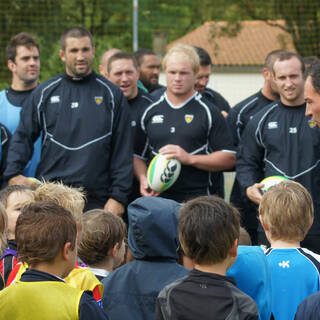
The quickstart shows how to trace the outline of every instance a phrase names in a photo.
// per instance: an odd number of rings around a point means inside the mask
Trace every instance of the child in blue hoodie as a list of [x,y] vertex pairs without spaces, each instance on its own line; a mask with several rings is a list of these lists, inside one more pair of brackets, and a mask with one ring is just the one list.
[[155,311],[156,299],[160,291],[168,284],[187,275],[189,271],[177,263],[177,249],[179,244],[177,228],[178,222],[178,211],[180,206],[177,202],[168,199],[152,197],[139,198],[128,206],[129,231],[128,229],[128,245],[132,255],[135,260],[122,266],[109,274],[103,281],[104,286],[103,303],[103,307],[111,319],[133,320],[140,319],[153,319]]

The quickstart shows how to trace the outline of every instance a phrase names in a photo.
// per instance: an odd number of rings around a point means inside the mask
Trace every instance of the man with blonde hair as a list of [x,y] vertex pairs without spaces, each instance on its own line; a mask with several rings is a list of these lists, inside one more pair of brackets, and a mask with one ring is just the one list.
[[314,213],[313,206],[313,202],[311,196],[304,186],[294,181],[285,181],[269,189],[262,198],[259,209],[260,220],[271,246],[265,253],[270,267],[271,275],[272,299],[272,305],[271,309],[275,319],[293,319],[299,304],[307,297],[320,290],[320,279],[319,275],[320,267],[320,256],[311,251],[300,247],[300,243],[305,237],[313,222]]
[[168,159],[175,158],[181,162],[182,166],[180,176],[173,186],[162,194],[163,197],[173,199],[179,202],[198,196],[211,194],[215,183],[211,178],[211,172],[231,169],[235,163],[235,153],[232,147],[232,141],[225,120],[218,109],[209,103],[194,89],[196,77],[200,66],[199,58],[194,48],[188,45],[178,44],[170,49],[164,58],[162,64],[166,74],[167,90],[161,98],[146,109],[141,119],[141,127],[145,135],[145,139],[136,150],[140,152],[136,155],[140,164],[138,174],[140,184],[140,191],[142,195],[151,195],[155,193],[148,188],[146,176],[146,162],[150,161],[155,154],[160,153],[166,155]]

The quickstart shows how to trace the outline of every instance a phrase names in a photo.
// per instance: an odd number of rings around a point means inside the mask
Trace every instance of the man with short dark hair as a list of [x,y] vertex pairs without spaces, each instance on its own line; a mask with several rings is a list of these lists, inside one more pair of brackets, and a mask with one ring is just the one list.
[[32,152],[32,143],[39,135],[42,130],[44,134],[42,140],[42,156],[37,171],[37,178],[55,181],[61,181],[68,185],[84,188],[87,200],[86,209],[97,208],[103,208],[115,214],[121,215],[124,211],[130,189],[132,176],[132,143],[129,129],[130,119],[127,102],[120,89],[93,71],[92,66],[95,51],[92,36],[89,31],[81,27],[74,27],[65,31],[61,38],[60,58],[65,63],[66,73],[52,78],[37,87],[22,112],[20,125],[12,139],[12,143],[9,150],[7,168],[4,174],[11,184],[29,184],[28,180],[21,174],[23,166],[28,160]]
[[[262,195],[261,188],[265,185],[259,182],[264,178],[276,175],[282,176],[300,183],[310,192],[314,201],[315,217],[312,227],[301,245],[319,254],[320,250],[320,208],[317,200],[320,192],[320,133],[311,129],[305,116],[304,89],[305,78],[304,80],[305,69],[302,58],[298,54],[286,51],[279,54],[273,65],[273,77],[281,99],[265,107],[250,120],[241,138],[237,162],[237,169],[238,181],[250,200],[257,204],[261,201]],[[267,244],[263,231],[259,227],[258,234],[258,242]]]
[[139,79],[147,89],[149,93],[153,91],[162,87],[159,83],[160,65],[160,61],[156,54],[152,51],[147,49],[141,49],[133,53],[136,59],[139,67],[140,74]]
[[[262,74],[264,78],[264,87],[256,93],[250,96],[233,107],[230,111],[227,120],[232,130],[235,146],[238,147],[240,142],[241,136],[249,120],[264,107],[275,101],[280,99],[275,82],[272,76],[272,71],[273,65],[282,50],[273,50],[266,56],[264,66],[262,70]],[[243,225],[250,235],[253,244],[257,244],[257,235],[258,219],[256,218],[257,214],[257,206],[253,203],[242,193],[236,175],[230,197],[230,201],[237,207],[241,214]]]
[[207,51],[202,48],[198,47],[194,47],[200,59],[200,68],[196,78],[195,86],[195,90],[202,94],[203,96],[219,108],[224,117],[226,117],[230,111],[230,107],[229,103],[225,100],[223,96],[218,93],[218,92],[207,87],[212,69],[212,62],[210,57]]
[[[125,52],[118,52],[109,58],[106,77],[109,80],[119,87],[128,101],[131,117],[131,126],[133,130],[133,136],[134,146],[139,145],[142,133],[141,128],[141,117],[146,108],[153,102],[152,96],[138,88],[137,82],[139,77],[139,74],[137,62],[133,55]],[[134,179],[131,196],[130,197],[130,202],[140,196],[139,187],[139,183]],[[136,157],[134,157],[134,170],[137,176],[136,167]],[[135,155],[139,151],[134,150]]]
[[304,97],[306,104],[306,116],[312,117],[309,123],[312,126],[320,127],[320,63],[311,66],[309,70],[305,84],[304,91]]
[[[224,117],[228,117],[227,116],[230,110],[230,106],[228,102],[218,92],[207,87],[212,69],[212,62],[210,56],[206,50],[200,47],[195,47],[195,49],[199,57],[200,63],[200,67],[196,77],[195,86],[195,90],[202,94],[204,98],[205,98],[219,109]],[[224,198],[225,194],[224,189],[224,179],[223,172],[212,172],[212,178],[215,182],[216,190],[215,188],[214,193]]]
[[[40,66],[39,45],[35,38],[29,34],[24,32],[22,32],[12,37],[6,49],[7,59],[8,57],[8,67],[12,75],[12,81],[10,87],[1,91],[0,94],[0,122],[13,134],[17,128],[20,120],[20,114],[25,102],[38,83],[40,72]],[[34,177],[38,163],[40,159],[40,153],[41,147],[40,140],[37,140],[34,146],[34,153],[32,158],[24,170],[24,175]]]

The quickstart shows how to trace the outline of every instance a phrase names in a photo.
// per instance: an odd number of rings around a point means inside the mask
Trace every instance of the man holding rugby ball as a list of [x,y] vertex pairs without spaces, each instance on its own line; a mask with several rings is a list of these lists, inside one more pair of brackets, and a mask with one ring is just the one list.
[[[262,197],[261,189],[264,185],[260,181],[264,178],[279,175],[300,183],[310,192],[314,201],[315,215],[313,224],[302,246],[320,254],[320,204],[317,199],[320,192],[320,132],[309,127],[308,121],[305,116],[306,108],[304,96],[305,68],[302,58],[296,53],[284,51],[278,57],[274,63],[272,73],[280,95],[280,101],[276,101],[265,107],[249,121],[242,135],[237,161],[237,177],[241,186],[250,200],[259,204]],[[258,235],[258,243],[265,243],[264,231],[260,228]]]
[[194,48],[187,45],[178,44],[170,49],[164,58],[162,64],[166,74],[167,88],[164,95],[146,109],[141,118],[141,128],[145,134],[145,138],[140,147],[140,152],[137,156],[140,163],[139,179],[140,183],[140,190],[142,195],[151,195],[155,194],[148,187],[146,176],[146,165],[156,153],[166,154],[168,158],[177,158],[182,164],[180,176],[173,186],[160,195],[181,202],[198,196],[211,194],[215,183],[211,176],[211,172],[232,169],[235,163],[235,152],[232,145],[232,139],[225,120],[218,109],[195,91],[196,76],[200,68],[199,58]]

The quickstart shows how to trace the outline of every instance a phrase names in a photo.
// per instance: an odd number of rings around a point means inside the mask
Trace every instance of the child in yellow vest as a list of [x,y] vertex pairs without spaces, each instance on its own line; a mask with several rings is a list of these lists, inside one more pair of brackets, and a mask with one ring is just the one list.
[[[79,238],[81,238],[82,228],[82,218],[85,201],[85,196],[81,189],[69,187],[59,182],[43,182],[34,192],[34,201],[52,201],[68,210],[72,215],[76,221]],[[103,292],[103,286],[88,268],[83,268],[77,264],[75,267],[64,280],[71,286],[83,290],[88,290],[93,292],[93,296],[97,302],[101,304],[101,300]],[[18,263],[13,269],[7,280],[7,287],[15,281],[19,280],[24,271],[28,268],[27,264]]]
[[28,263],[29,269],[21,275],[21,279],[0,292],[0,306],[1,314],[0,319],[32,320],[43,319],[109,319],[91,296],[82,290],[68,286],[62,279],[66,277],[75,266],[77,253],[77,228],[76,223],[70,212],[53,202],[45,201],[33,203],[24,207],[16,225],[16,238],[19,261]]

